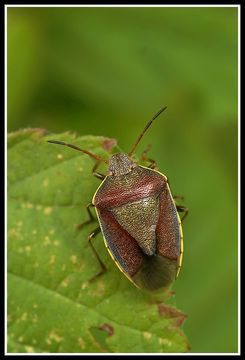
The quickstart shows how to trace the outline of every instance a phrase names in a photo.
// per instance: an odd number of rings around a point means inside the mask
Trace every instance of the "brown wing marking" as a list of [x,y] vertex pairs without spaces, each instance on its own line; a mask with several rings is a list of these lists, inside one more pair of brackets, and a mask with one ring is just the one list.
[[101,208],[101,207],[109,209],[121,206],[129,203],[130,202],[140,200],[147,197],[155,196],[160,193],[161,190],[167,181],[165,176],[155,171],[140,166],[136,166],[129,174],[117,177],[111,176],[107,176],[98,189],[95,194],[93,200],[93,204],[97,207]]
[[98,216],[101,226],[102,232],[110,253],[118,264],[119,268],[127,275],[131,277],[137,272],[141,265],[143,260],[143,256],[142,252],[135,239],[124,230],[118,223],[111,212],[102,208],[97,208],[97,212]]
[[179,221],[178,214],[168,186],[166,186],[160,195],[160,204],[159,219],[158,224],[156,229],[157,245],[157,251],[162,255],[172,260],[176,260],[179,258],[180,252],[181,231]]

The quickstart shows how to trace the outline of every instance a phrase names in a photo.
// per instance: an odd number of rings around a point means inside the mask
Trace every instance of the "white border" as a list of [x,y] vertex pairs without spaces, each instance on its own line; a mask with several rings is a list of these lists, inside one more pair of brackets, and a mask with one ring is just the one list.
[[5,264],[4,268],[5,272],[5,286],[4,284],[5,296],[4,303],[5,307],[4,311],[5,317],[5,322],[4,326],[5,330],[5,337],[4,346],[5,354],[7,354],[7,6],[5,6],[4,9],[5,26],[4,31],[4,52],[5,50],[4,59],[4,108],[4,112],[5,134],[4,133],[5,140],[5,173],[4,177],[5,183],[5,250],[4,254],[5,258]]
[[206,5],[208,4],[198,5],[186,4],[182,5],[182,4],[177,5],[177,4],[173,5],[169,4],[164,5],[154,4],[153,5],[145,4],[140,5],[138,4],[126,4],[128,5],[122,4],[95,4],[97,5],[89,4],[70,4],[72,5],[62,4],[59,5],[55,4],[49,4],[45,5],[41,4],[36,4],[32,5],[28,4],[24,5],[20,5],[16,4],[17,5],[8,4],[10,5],[5,5],[5,7],[174,7],[204,7],[239,7],[240,9],[240,4],[214,4]]
[[240,273],[241,266],[240,257],[241,251],[240,244],[241,240],[240,231],[241,220],[240,215],[241,204],[240,199],[240,178],[241,174],[239,164],[240,166],[240,151],[239,153],[240,145],[240,139],[241,133],[240,135],[241,115],[240,108],[241,104],[240,83],[240,69],[241,71],[240,65],[241,67],[240,58],[241,54],[240,52],[241,38],[240,34],[241,18],[241,6],[238,6],[238,350],[240,355],[241,353],[241,339],[239,335],[241,334],[241,315],[240,310],[241,304],[240,300],[241,292],[240,286],[241,282]]
[[[226,356],[241,355],[241,342],[239,336],[241,332],[240,323],[240,305],[241,307],[240,298],[240,253],[240,225],[241,221],[239,212],[241,203],[240,202],[240,155],[240,108],[241,103],[240,90],[240,44],[241,39],[240,34],[240,30],[241,4],[226,4],[194,5],[190,4],[170,5],[143,5],[135,4],[129,5],[107,4],[103,5],[83,4],[64,5],[50,4],[46,5],[40,4],[36,5],[12,4],[8,5],[4,5],[4,14],[5,20],[4,39],[5,43],[4,48],[5,52],[4,59],[5,63],[4,70],[4,77],[5,85],[4,83],[5,94],[4,103],[5,109],[4,113],[5,119],[5,194],[7,194],[7,8],[10,7],[75,7],[151,7],[149,8],[156,7],[194,7],[234,7],[238,8],[238,352],[236,353],[7,353],[7,336],[5,336],[5,341],[4,345],[5,349],[5,355],[12,356],[18,355],[22,356],[35,355],[39,355],[60,356],[64,355],[71,356],[76,355],[80,356],[87,355],[92,355],[109,356],[120,355],[125,356],[129,355],[156,356],[160,355],[164,356],[169,355],[187,356],[214,355],[218,356],[222,355]],[[5,335],[7,335],[7,200],[5,196],[5,302]]]
[[39,4],[29,5],[31,4],[22,5],[14,4],[4,5],[7,7],[152,7],[194,7],[192,8],[199,7],[239,7],[240,9],[240,4],[209,4],[211,5],[204,4],[200,5],[184,4],[172,4],[174,5],[168,4],[164,5],[154,4],[153,5],[145,4],[140,5],[138,4],[126,4],[128,5],[122,4],[95,4],[97,5],[91,4],[69,4],[71,5],[63,4],[58,5],[56,4],[46,4],[48,5]]

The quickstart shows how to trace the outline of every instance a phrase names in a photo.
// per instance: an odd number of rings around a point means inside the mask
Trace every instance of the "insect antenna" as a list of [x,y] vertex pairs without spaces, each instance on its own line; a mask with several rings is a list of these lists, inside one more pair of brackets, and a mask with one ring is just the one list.
[[102,161],[106,163],[106,164],[110,164],[109,163],[107,160],[103,159],[98,156],[95,155],[89,152],[74,145],[58,141],[50,140],[47,141],[47,142],[60,145],[67,146],[74,149],[82,152],[89,155],[90,156],[100,161]]
[[144,129],[140,135],[131,151],[129,152],[129,156],[131,156],[132,155],[134,151],[144,134],[150,126],[155,119],[166,109],[167,109],[167,106],[165,106],[160,110],[159,110],[157,114],[149,121]]

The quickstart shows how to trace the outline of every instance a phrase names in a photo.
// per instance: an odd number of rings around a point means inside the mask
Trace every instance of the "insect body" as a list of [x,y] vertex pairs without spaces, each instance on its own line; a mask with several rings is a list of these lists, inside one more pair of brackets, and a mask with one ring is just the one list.
[[[107,249],[121,271],[139,288],[150,291],[166,288],[175,280],[181,266],[183,250],[183,239],[181,221],[177,211],[184,211],[186,217],[188,210],[184,207],[176,204],[170,191],[167,177],[156,170],[139,165],[132,160],[131,156],[141,138],[152,122],[167,107],[163,107],[147,125],[129,154],[121,153],[114,155],[110,158],[107,177],[95,172],[96,165],[93,172],[96,176],[103,180],[96,192],[91,203],[87,207],[91,219],[86,223],[95,220],[89,209],[90,205],[95,207],[100,226],[89,237],[89,242],[101,266],[100,274],[104,272],[105,268],[92,244],[91,240],[101,229]],[[100,161],[108,162],[86,151],[69,144],[55,141],[50,142],[68,146],[84,152]],[[155,164],[151,159],[151,165]]]

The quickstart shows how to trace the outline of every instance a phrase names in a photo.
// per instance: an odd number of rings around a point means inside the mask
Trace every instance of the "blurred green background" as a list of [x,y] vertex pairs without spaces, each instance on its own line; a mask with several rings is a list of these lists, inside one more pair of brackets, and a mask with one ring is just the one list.
[[117,138],[120,147],[127,152],[131,149],[143,127],[162,106],[167,105],[168,109],[158,118],[136,150],[139,155],[149,143],[153,144],[149,156],[158,162],[160,170],[169,177],[173,194],[185,196],[185,203],[189,208],[189,215],[184,223],[184,253],[182,270],[173,288],[176,293],[176,306],[189,316],[184,324],[184,330],[189,339],[192,352],[237,352],[237,188],[237,147],[238,107],[237,58],[238,41],[237,37],[238,7],[188,8],[81,8],[7,8],[8,39],[7,43],[8,65],[7,79],[8,93],[8,132],[28,127],[45,128],[51,132],[76,131],[78,135],[92,134]]

